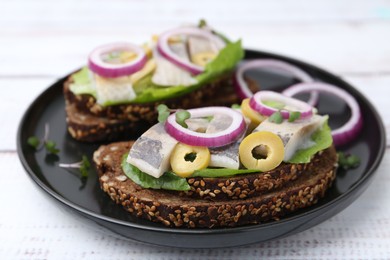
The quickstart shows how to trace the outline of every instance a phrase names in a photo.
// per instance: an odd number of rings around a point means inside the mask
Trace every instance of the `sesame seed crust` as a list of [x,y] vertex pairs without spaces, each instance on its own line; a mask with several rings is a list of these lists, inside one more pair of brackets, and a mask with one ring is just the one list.
[[[215,195],[214,200],[192,198],[187,196],[178,196],[178,193],[161,190],[144,189],[130,180],[117,179],[118,176],[124,176],[120,164],[121,156],[130,149],[132,142],[122,142],[100,147],[94,154],[94,161],[98,170],[101,188],[118,204],[122,205],[125,210],[138,217],[161,223],[167,227],[200,228],[229,227],[260,223],[272,220],[276,220],[299,209],[313,205],[323,197],[335,178],[337,155],[333,147],[326,150],[320,155],[315,157],[313,166],[307,166],[296,178],[285,183],[280,187],[251,197],[215,199],[219,194],[223,193],[223,187],[230,187],[234,181],[224,182],[217,190],[207,189],[202,191],[208,196]],[[198,180],[201,188],[202,180],[207,187],[208,179]],[[103,160],[109,153],[111,160]],[[189,178],[188,182],[196,183]]]
[[304,173],[310,171],[314,171],[318,167],[326,167],[326,165],[332,165],[335,158],[331,155],[332,151],[328,150],[323,156],[321,152],[316,154],[312,159],[310,163],[302,164],[295,164],[283,163],[276,168],[268,172],[240,175],[227,178],[205,178],[197,177],[186,179],[192,190],[178,193],[180,196],[184,196],[212,200],[224,200],[228,199],[232,200],[249,198],[268,193],[271,191],[278,190],[288,183],[297,179]]

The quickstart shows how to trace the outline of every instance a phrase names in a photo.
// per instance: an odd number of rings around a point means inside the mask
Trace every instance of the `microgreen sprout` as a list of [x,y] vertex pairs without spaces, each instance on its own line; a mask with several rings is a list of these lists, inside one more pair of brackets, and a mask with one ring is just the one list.
[[184,110],[181,110],[177,111],[175,115],[176,119],[176,122],[180,125],[185,128],[188,128],[188,126],[185,121],[185,120],[190,118],[191,116],[191,115],[188,111]]
[[161,104],[157,106],[158,116],[158,121],[161,123],[165,122],[170,114],[170,111],[168,107],[164,104]]
[[91,168],[91,165],[86,155],[83,155],[81,161],[74,163],[67,164],[63,163],[61,163],[60,162],[59,167],[64,168],[70,168],[79,169],[80,173],[81,173],[81,177],[85,178],[88,177],[88,173],[90,168]]
[[293,111],[292,113],[291,111],[289,117],[288,122],[294,122],[294,121],[299,119],[301,117],[301,113],[297,111]]
[[274,112],[269,118],[269,121],[277,124],[281,124],[283,122],[283,118],[281,112],[279,111]]
[[343,152],[338,152],[339,161],[338,159],[339,166],[346,170],[349,169],[357,168],[360,164],[361,161],[359,157],[355,155],[349,154],[347,154]]
[[45,130],[43,139],[41,141],[38,137],[34,136],[31,136],[27,139],[27,143],[36,150],[41,150],[44,146],[46,150],[49,154],[58,154],[59,150],[60,149],[56,148],[56,143],[53,141],[48,139],[49,133],[49,124],[46,123],[45,126]]
[[176,121],[177,123],[186,128],[188,127],[186,123],[185,122],[186,119],[190,118],[191,114],[186,110],[180,110],[182,109],[177,110],[173,109],[169,109],[166,105],[162,104],[161,104],[157,106],[158,116],[158,120],[160,123],[164,123],[167,119],[171,112],[177,112],[175,113]]

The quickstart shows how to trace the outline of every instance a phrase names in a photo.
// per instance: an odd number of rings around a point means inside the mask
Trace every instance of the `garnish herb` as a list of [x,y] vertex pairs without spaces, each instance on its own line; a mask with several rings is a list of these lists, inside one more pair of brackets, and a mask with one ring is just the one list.
[[36,137],[36,136],[32,136],[28,138],[27,143],[31,146],[36,149],[38,149],[39,145],[40,145],[40,141],[39,138]]
[[56,148],[56,143],[54,141],[48,140],[44,143],[46,149],[49,153],[56,154],[59,152],[59,149]]
[[157,106],[158,116],[158,121],[161,123],[165,122],[170,114],[170,110],[169,109],[166,105],[162,104],[161,104]]
[[81,176],[84,177],[88,177],[88,173],[90,168],[91,168],[91,165],[87,157],[88,156],[83,155],[82,158],[82,159],[80,167]]
[[292,112],[291,111],[289,117],[288,122],[294,122],[294,121],[299,119],[301,115],[301,113],[296,111]]
[[[218,36],[223,40],[228,43],[231,41],[224,35],[214,30],[211,30],[212,33]],[[198,24],[198,27],[201,28],[208,27],[208,25],[205,19],[201,19]]]
[[207,26],[207,21],[206,23],[205,19],[201,19],[199,22],[198,26],[199,28],[203,28],[203,27]]
[[[283,118],[281,113],[280,111],[276,111],[269,117],[269,121],[277,124],[281,124],[283,122]],[[300,118],[301,114],[300,112],[294,111],[295,112],[290,112],[289,119],[288,117],[288,122],[293,122],[298,119]]]
[[269,121],[277,124],[281,124],[283,122],[283,118],[281,112],[279,111],[274,112],[269,118]]
[[176,122],[182,126],[182,127],[187,128],[188,128],[188,126],[185,122],[185,120],[190,118],[191,116],[191,115],[188,111],[184,110],[180,110],[178,111],[177,111],[175,115],[176,115]]
[[80,173],[81,173],[81,177],[85,178],[88,177],[88,174],[91,167],[91,165],[86,155],[82,155],[82,160],[78,162],[69,164],[60,163],[59,166],[59,167],[64,168],[72,168],[79,169]]
[[350,154],[346,154],[343,152],[338,152],[339,161],[338,159],[339,166],[346,170],[356,168],[359,166],[361,161],[359,157],[355,155]]
[[241,105],[237,104],[234,104],[230,107],[233,109],[241,109]]
[[186,119],[190,118],[190,116],[191,116],[189,112],[185,110],[174,110],[170,109],[166,106],[167,105],[161,104],[157,106],[158,116],[158,120],[160,123],[164,123],[167,119],[171,112],[177,111],[176,112],[176,122],[182,126],[186,128],[188,128],[188,126],[185,122]]
[[45,131],[43,140],[41,140],[37,137],[36,136],[32,136],[28,138],[27,143],[32,147],[37,150],[41,149],[44,146],[49,154],[57,154],[59,151],[60,150],[56,148],[56,143],[53,141],[48,139],[49,133],[49,126],[46,122],[45,127]]

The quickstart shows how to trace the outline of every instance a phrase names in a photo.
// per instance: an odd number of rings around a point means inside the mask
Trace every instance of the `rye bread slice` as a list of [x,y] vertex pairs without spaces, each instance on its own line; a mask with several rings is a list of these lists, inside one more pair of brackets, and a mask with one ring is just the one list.
[[[234,199],[243,199],[258,196],[283,187],[285,184],[296,179],[305,172],[312,171],[317,167],[334,163],[334,153],[332,148],[319,153],[314,156],[310,163],[304,164],[293,164],[283,163],[276,168],[268,172],[239,175],[228,177],[211,178],[193,177],[188,178],[187,181],[192,190],[187,191],[174,192],[180,196],[200,199],[217,200]],[[109,148],[101,151],[103,156],[111,156],[112,152]],[[118,146],[122,154],[126,153],[130,150],[123,150],[122,152],[121,146]],[[110,147],[115,146],[113,143]]]
[[310,163],[304,164],[295,164],[283,163],[273,170],[266,172],[232,176],[227,178],[201,178],[203,177],[188,178],[187,181],[191,187],[191,191],[180,192],[179,195],[212,200],[231,199],[244,199],[258,196],[280,188],[290,182],[295,180],[306,172],[311,172],[316,171],[316,168],[330,164],[330,165],[334,164],[335,158],[334,147],[320,152],[314,156]]
[[70,104],[66,101],[66,119],[68,131],[73,138],[79,141],[86,142],[104,142],[120,140],[127,140],[136,138],[141,133],[142,133],[148,129],[150,125],[146,122],[140,121],[135,122],[130,120],[110,119],[109,118],[99,117],[79,111],[74,104]]
[[[335,177],[337,156],[333,147],[319,155],[318,160],[311,169],[303,172],[300,177],[290,181],[278,189],[254,197],[234,200],[229,199],[212,201],[205,199],[199,199],[181,196],[177,193],[160,190],[145,189],[134,183],[124,175],[121,166],[122,155],[130,149],[132,142],[122,142],[100,147],[94,154],[94,161],[98,171],[101,188],[118,204],[122,205],[125,210],[138,217],[161,223],[171,227],[184,227],[193,228],[197,227],[208,228],[246,225],[259,223],[271,220],[277,220],[285,215],[300,209],[314,204],[323,197],[326,191],[331,185]],[[330,160],[325,160],[326,156]]]
[[186,109],[207,106],[229,106],[240,101],[234,91],[232,84],[231,75],[229,74],[215,80],[194,91],[175,98],[168,99],[156,102],[137,104],[134,103],[128,104],[108,106],[104,107],[96,103],[96,100],[93,96],[85,94],[81,95],[75,95],[70,89],[70,85],[73,81],[71,75],[64,84],[63,92],[67,103],[74,105],[78,111],[86,114],[90,114],[98,117],[125,120],[130,120],[134,122],[141,121],[145,121],[151,124],[156,122],[157,115],[156,107],[162,103],[173,109],[181,108],[182,109]]

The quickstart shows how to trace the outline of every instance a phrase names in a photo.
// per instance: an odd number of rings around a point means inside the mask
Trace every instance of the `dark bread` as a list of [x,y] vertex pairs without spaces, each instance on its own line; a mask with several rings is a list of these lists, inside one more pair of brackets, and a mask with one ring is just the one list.
[[98,117],[135,121],[144,120],[151,123],[155,122],[157,116],[155,108],[162,103],[173,109],[179,108],[184,109],[206,106],[229,106],[234,103],[238,103],[239,100],[233,89],[231,75],[225,75],[225,76],[207,84],[196,90],[178,97],[164,100],[159,102],[155,102],[138,104],[133,103],[131,104],[116,105],[104,107],[96,103],[96,100],[93,96],[85,94],[81,95],[76,95],[68,88],[73,81],[71,75],[64,84],[64,95],[69,104],[74,104],[77,110],[84,113],[94,115]]
[[[167,226],[178,227],[206,227],[210,228],[215,227],[235,226],[259,223],[270,220],[276,220],[289,213],[314,204],[323,197],[328,187],[330,187],[335,177],[337,156],[333,146],[317,156],[312,167],[307,167],[300,175],[274,190],[250,198],[238,199],[220,199],[216,200],[200,199],[182,196],[178,196],[178,193],[161,190],[144,189],[126,177],[121,168],[121,159],[124,153],[128,152],[133,142],[122,142],[100,147],[94,154],[94,161],[97,167],[101,187],[116,203],[120,204],[128,211],[136,216],[156,222],[160,222]],[[229,184],[231,180],[226,180],[225,184]]]
[[328,153],[324,155],[320,152],[314,156],[310,163],[304,164],[295,164],[283,163],[276,168],[270,171],[261,173],[247,174],[234,176],[227,178],[204,178],[200,177],[190,178],[187,181],[191,187],[191,191],[182,192],[178,193],[182,196],[187,196],[195,198],[201,198],[213,200],[228,199],[244,199],[258,196],[283,187],[287,183],[295,180],[300,177],[303,173],[314,171],[318,167],[323,167],[323,165],[332,164],[334,163],[334,158]]
[[74,139],[85,142],[97,142],[134,139],[141,133],[147,130],[150,125],[145,122],[136,122],[129,120],[111,119],[109,118],[99,117],[79,111],[75,106],[75,104],[70,104],[66,101],[66,112],[67,116],[66,119],[69,133]]
[[[225,77],[208,84],[197,90],[179,97],[158,102],[154,102],[143,104],[128,104],[103,107],[98,104],[93,96],[84,94],[82,95],[75,95],[68,87],[73,81],[71,76],[65,83],[63,90],[66,103],[66,109],[68,128],[69,132],[73,138],[80,141],[91,142],[96,142],[122,140],[129,140],[130,137],[136,137],[151,126],[157,121],[157,114],[156,107],[163,102],[171,108],[181,108],[185,109],[206,106],[229,106],[240,101],[234,92],[230,77]],[[254,82],[251,82],[252,88],[256,87]]]

